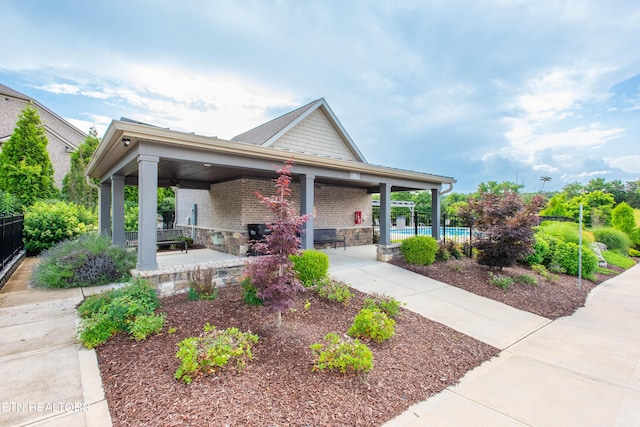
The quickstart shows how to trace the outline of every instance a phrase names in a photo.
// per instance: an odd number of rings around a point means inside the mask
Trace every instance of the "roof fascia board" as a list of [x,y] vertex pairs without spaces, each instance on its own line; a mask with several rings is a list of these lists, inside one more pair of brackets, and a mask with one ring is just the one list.
[[417,172],[391,168],[363,163],[333,159],[304,154],[293,155],[289,152],[272,148],[253,145],[164,129],[129,123],[114,120],[109,126],[98,148],[94,154],[87,168],[87,173],[92,177],[98,178],[105,175],[105,169],[112,169],[104,160],[114,155],[114,150],[121,149],[121,139],[125,136],[132,139],[132,146],[135,140],[150,140],[153,144],[164,145],[170,144],[176,148],[180,147],[214,152],[220,154],[228,154],[250,158],[257,158],[264,161],[281,163],[292,158],[297,166],[310,166],[324,169],[339,170],[351,173],[356,173],[396,179],[404,179],[432,184],[453,183],[457,182],[454,178]]

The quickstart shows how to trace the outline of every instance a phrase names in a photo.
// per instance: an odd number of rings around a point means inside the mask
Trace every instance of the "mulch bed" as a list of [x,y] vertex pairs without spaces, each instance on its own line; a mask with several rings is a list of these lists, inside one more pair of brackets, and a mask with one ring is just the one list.
[[[313,357],[308,345],[320,341],[329,332],[346,333],[362,304],[363,294],[354,290],[356,296],[348,307],[320,299],[310,292],[300,297],[295,310],[283,314],[283,324],[279,330],[274,327],[275,316],[262,307],[248,306],[242,300],[240,287],[221,288],[215,301],[188,301],[184,294],[164,299],[160,311],[168,313],[164,332],[139,343],[121,334],[97,349],[103,383],[114,426],[175,426],[182,425],[256,426],[378,426],[398,415],[411,405],[427,398],[458,382],[467,371],[498,354],[499,350],[402,308],[397,320],[396,333],[392,339],[381,344],[368,344],[374,355],[374,368],[364,381],[360,378],[328,372],[311,373]],[[199,335],[207,322],[221,329],[233,326],[259,334],[261,340],[254,348],[255,359],[242,374],[227,370],[195,379],[189,386],[174,379],[173,375],[179,365],[176,357],[177,345],[183,338]],[[167,333],[169,326],[178,328],[174,334]],[[305,299],[310,302],[309,310],[304,309]]]
[[[469,292],[495,300],[519,309],[553,320],[561,317],[570,315],[583,306],[590,291],[598,284],[612,277],[596,273],[596,281],[583,280],[579,290],[577,277],[560,274],[555,281],[546,280],[525,267],[517,265],[492,272],[514,278],[525,274],[534,277],[538,280],[538,285],[533,285],[516,283],[504,290],[490,283],[489,268],[481,265],[472,259],[465,257],[461,260],[438,261],[428,266],[411,265],[407,263],[401,256],[392,260],[393,264],[403,268],[465,290]],[[624,270],[614,266],[608,267],[618,273]]]

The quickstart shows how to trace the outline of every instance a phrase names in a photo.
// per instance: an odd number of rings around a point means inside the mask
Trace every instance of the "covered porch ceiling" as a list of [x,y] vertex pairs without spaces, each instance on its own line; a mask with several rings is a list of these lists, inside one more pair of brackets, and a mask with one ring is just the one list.
[[370,193],[379,193],[381,183],[391,184],[393,191],[441,190],[443,185],[453,185],[455,179],[442,176],[311,155],[187,133],[174,131],[144,124],[113,120],[87,168],[87,175],[103,182],[108,181],[114,175],[124,176],[126,185],[138,185],[138,156],[147,155],[158,157],[158,185],[162,187],[174,186],[183,188],[208,190],[212,184],[243,178],[272,179],[276,177],[275,169],[291,158],[295,162],[291,170],[294,182],[301,175],[313,175],[315,185],[339,186],[365,189]]

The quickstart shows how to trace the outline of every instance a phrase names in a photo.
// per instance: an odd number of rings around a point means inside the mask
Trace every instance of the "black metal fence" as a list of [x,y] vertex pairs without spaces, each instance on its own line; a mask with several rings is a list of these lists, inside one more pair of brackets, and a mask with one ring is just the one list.
[[1,239],[0,248],[0,255],[2,262],[0,270],[2,270],[24,249],[23,239],[24,219],[24,215],[16,215],[14,216],[0,216],[0,235]]
[[[415,211],[411,212],[410,208],[394,208],[391,208],[391,220],[390,237],[392,242],[399,242],[409,237],[420,235],[432,236],[432,216],[431,212],[421,212]],[[440,235],[443,242],[450,241],[470,250],[474,232],[472,228],[464,225],[458,217],[441,213]],[[372,217],[374,226],[373,225],[374,241],[379,237],[380,229],[380,207],[373,207]]]

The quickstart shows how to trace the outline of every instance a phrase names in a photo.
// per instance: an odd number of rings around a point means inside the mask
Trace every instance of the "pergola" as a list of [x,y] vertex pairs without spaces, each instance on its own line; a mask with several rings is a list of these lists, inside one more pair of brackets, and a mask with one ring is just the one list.
[[[179,183],[182,188],[209,189],[211,184],[247,177],[276,178],[274,165],[280,165],[293,158],[294,164],[291,170],[293,180],[300,183],[300,214],[312,213],[314,204],[314,183],[365,189],[369,193],[380,193],[380,245],[390,245],[390,196],[392,191],[407,191],[430,190],[432,197],[432,228],[434,237],[439,239],[440,221],[440,194],[444,185],[452,186],[456,182],[453,178],[356,162],[322,157],[188,133],[180,132],[125,120],[113,120],[87,167],[87,176],[99,179],[99,229],[102,234],[110,235],[114,244],[125,245],[124,210],[124,185],[138,185],[139,191],[138,270],[157,270],[156,250],[157,187],[168,187]],[[313,248],[313,217],[306,224],[302,239],[303,250]]]

